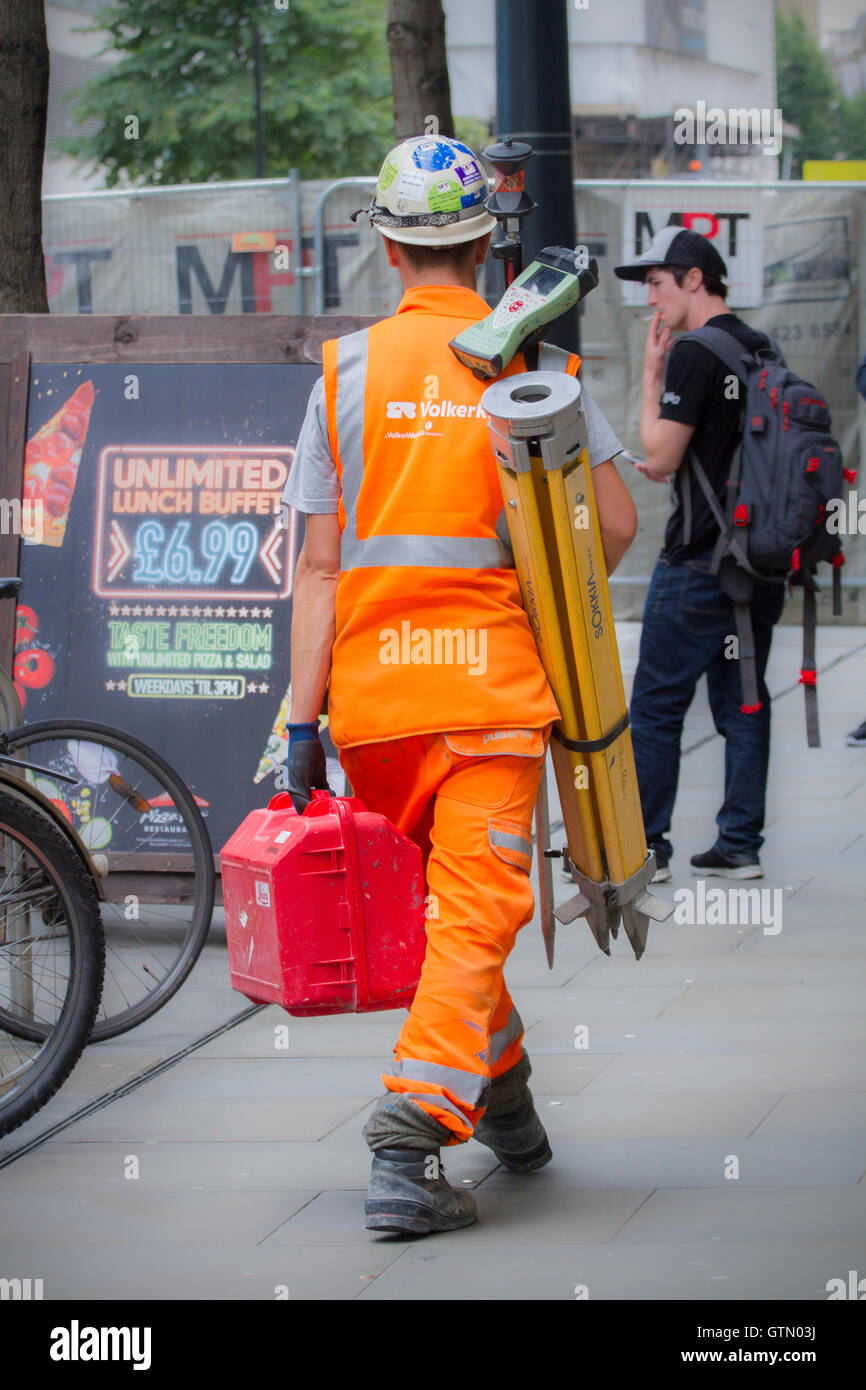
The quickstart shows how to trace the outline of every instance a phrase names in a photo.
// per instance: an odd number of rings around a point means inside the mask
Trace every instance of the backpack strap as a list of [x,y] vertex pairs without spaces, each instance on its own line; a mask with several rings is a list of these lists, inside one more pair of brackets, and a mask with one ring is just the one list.
[[[739,480],[739,470],[742,448],[740,443],[734,457],[726,502],[727,515],[723,510],[695,451],[691,450],[687,458],[688,466],[692,468],[710,509],[720,529],[720,537],[713,554],[712,573],[718,572],[722,554],[726,552],[734,556],[740,566],[753,576],[758,577],[752,567],[744,550],[736,536],[733,524],[733,515],[736,505],[736,486]],[[733,471],[736,467],[736,478]]]
[[757,680],[756,655],[750,605],[746,602],[734,602],[738,642],[737,653],[738,657],[742,692],[741,712],[746,713],[755,713],[761,708]]
[[816,623],[816,594],[817,586],[811,572],[803,576],[803,655],[799,683],[804,686],[805,710],[808,747],[820,747],[820,742],[817,702],[815,651]]
[[[683,538],[685,546],[690,543],[692,528],[692,503],[688,472],[691,466],[720,528],[720,537],[713,557],[712,572],[716,573],[722,552],[729,539],[727,534],[732,526],[736,500],[742,444],[742,439],[733,462],[728,486],[726,511],[727,523],[696,453],[690,448],[681,467],[682,482],[681,491],[683,506]],[[683,336],[678,342],[693,340],[701,343],[711,351],[747,386],[749,370],[753,356],[734,336],[722,329],[703,326]],[[745,427],[745,402],[741,411],[741,424]],[[748,565],[741,553],[736,553],[739,561]]]
[[746,384],[749,370],[754,360],[754,354],[735,337],[725,330],[705,325],[684,335],[679,341],[695,341],[706,347]]
[[689,463],[689,455],[688,452],[680,468],[681,482],[681,495],[683,511],[683,543],[687,546],[691,543],[693,514],[691,488],[690,480],[688,475]]

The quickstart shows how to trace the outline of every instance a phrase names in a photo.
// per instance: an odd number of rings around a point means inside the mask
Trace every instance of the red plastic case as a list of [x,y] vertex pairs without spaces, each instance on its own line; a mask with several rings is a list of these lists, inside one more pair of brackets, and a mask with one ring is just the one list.
[[330,797],[327,791],[312,791],[312,801],[299,816],[288,793],[280,793],[263,809],[252,812],[227,842],[220,855],[232,987],[255,1002],[280,1004],[290,1015],[303,1016],[409,1007],[416,989],[426,949],[424,881],[420,849],[383,816],[369,811],[359,799]]

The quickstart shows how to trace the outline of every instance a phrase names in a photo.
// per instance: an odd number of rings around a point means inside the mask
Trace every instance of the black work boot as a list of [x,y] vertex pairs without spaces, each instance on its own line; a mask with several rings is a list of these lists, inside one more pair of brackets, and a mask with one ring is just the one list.
[[370,1182],[365,1203],[366,1229],[421,1235],[458,1229],[473,1224],[476,1219],[476,1201],[469,1191],[452,1189],[445,1176],[438,1149],[396,1148],[374,1150]]
[[536,1111],[531,1093],[527,1089],[523,1100],[512,1110],[493,1116],[485,1114],[475,1128],[473,1138],[492,1150],[499,1161],[508,1169],[515,1172],[529,1172],[545,1166],[553,1157],[546,1132]]

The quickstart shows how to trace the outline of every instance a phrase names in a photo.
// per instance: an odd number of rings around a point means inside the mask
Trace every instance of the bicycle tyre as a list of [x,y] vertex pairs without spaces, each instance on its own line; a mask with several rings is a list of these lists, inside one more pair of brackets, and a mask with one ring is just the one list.
[[[45,1044],[16,1084],[4,1088],[4,1073],[0,1069],[0,1138],[29,1119],[53,1097],[75,1066],[86,1045],[98,1011],[103,982],[104,946],[98,899],[93,880],[79,854],[38,807],[0,790],[0,835],[20,843],[37,862],[59,898],[65,917],[69,940],[69,967],[66,994],[53,1027],[47,1027],[29,1040]],[[0,1041],[10,1014],[4,1008],[0,1012]],[[19,1020],[17,1028],[10,1030],[16,1038],[22,1036]],[[0,910],[3,906],[3,893],[0,889]],[[0,959],[5,947],[0,945]]]
[[[105,1040],[129,1030],[153,1015],[174,995],[187,978],[200,954],[210,928],[215,892],[214,858],[208,830],[194,797],[184,781],[161,755],[137,738],[112,727],[89,721],[60,719],[41,721],[12,730],[7,735],[9,750],[39,763],[39,745],[50,741],[98,744],[138,763],[167,793],[182,820],[189,843],[194,867],[193,910],[172,965],[158,982],[135,1002],[110,1013],[104,996],[101,1012],[93,1028],[92,1041]],[[107,922],[103,919],[108,957],[106,986],[114,977],[112,962],[116,955],[111,922]]]
[[15,689],[12,679],[4,669],[0,666],[0,729],[7,731],[20,725],[24,717],[21,702]]

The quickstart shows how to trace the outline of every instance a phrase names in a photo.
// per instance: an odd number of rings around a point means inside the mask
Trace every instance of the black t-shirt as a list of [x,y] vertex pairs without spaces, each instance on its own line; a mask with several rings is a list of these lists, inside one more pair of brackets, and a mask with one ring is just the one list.
[[[739,422],[745,395],[744,384],[739,384],[739,400],[725,387],[730,369],[708,349],[697,342],[675,342],[668,355],[660,418],[696,427],[690,441],[724,509],[725,486],[734,452],[740,437]],[[701,489],[691,470],[686,470],[692,498],[692,531],[690,544],[684,545],[682,493],[684,469],[681,465],[674,476],[675,506],[667,524],[662,555],[672,563],[680,563],[711,550],[719,536],[719,529]],[[730,333],[751,351],[770,345],[766,335],[750,327],[731,312],[710,318],[707,326],[718,327]]]

